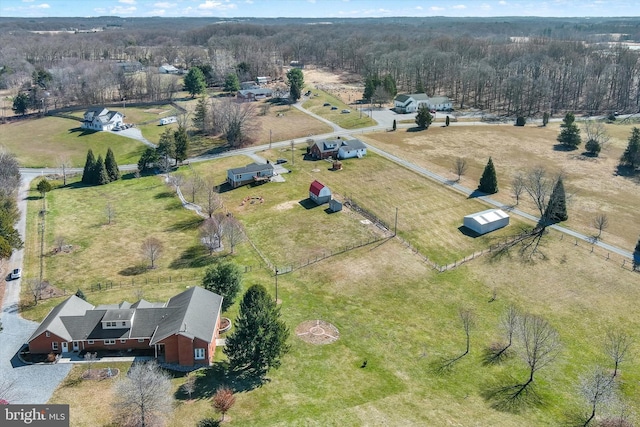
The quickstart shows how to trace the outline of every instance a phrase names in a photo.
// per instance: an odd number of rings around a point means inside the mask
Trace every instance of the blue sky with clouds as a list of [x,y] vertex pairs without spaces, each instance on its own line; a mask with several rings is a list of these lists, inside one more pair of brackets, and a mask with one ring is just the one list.
[[0,0],[0,17],[50,17],[78,16],[83,17],[108,15],[126,17],[163,16],[216,17],[359,17],[418,16],[450,16],[454,17],[469,16],[483,17],[490,16],[640,16],[640,1],[636,0],[114,0],[102,1],[80,0]]

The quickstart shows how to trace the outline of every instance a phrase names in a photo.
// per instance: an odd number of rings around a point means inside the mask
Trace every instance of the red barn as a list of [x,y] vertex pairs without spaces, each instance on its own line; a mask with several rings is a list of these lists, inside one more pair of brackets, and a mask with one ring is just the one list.
[[331,190],[318,181],[316,180],[311,183],[309,190],[309,198],[319,205],[327,203],[331,200]]

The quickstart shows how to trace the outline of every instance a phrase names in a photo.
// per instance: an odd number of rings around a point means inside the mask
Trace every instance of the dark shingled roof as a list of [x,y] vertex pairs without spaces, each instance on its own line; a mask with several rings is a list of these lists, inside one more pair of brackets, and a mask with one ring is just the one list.
[[87,310],[92,310],[94,306],[74,295],[73,295],[57,306],[53,308],[27,341],[30,341],[41,334],[47,331],[71,342],[72,338],[61,320],[61,316],[65,316],[84,315]]
[[273,170],[273,165],[269,163],[263,164],[252,163],[244,167],[232,169],[228,170],[234,175],[237,175],[245,173],[250,173],[263,171],[268,170]]
[[101,321],[115,321],[130,320],[133,316],[136,310],[130,309],[111,309],[107,311]]
[[158,325],[158,327],[151,340],[150,344],[156,343],[172,335],[178,334],[190,337],[198,338],[208,342],[212,340],[218,318],[221,310],[222,298],[221,296],[206,290],[200,287],[192,287],[186,291],[173,297],[168,301],[167,308],[175,309],[175,311],[161,320]]
[[347,140],[343,141],[342,146],[342,147],[346,147],[344,148],[349,151],[354,150],[365,149],[366,145],[361,141],[357,139],[350,139],[352,140]]

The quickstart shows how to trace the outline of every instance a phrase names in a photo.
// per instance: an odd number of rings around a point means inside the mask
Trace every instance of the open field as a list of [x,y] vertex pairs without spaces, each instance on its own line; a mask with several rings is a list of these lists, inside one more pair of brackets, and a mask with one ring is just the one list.
[[[426,132],[409,132],[402,130],[395,132],[375,133],[364,136],[363,140],[453,180],[457,178],[453,171],[453,163],[457,157],[466,158],[469,168],[460,184],[475,189],[489,156],[492,157],[498,176],[500,192],[492,197],[509,206],[516,203],[511,193],[511,181],[517,172],[526,172],[529,168],[541,165],[552,173],[565,172],[565,188],[570,198],[568,206],[569,220],[563,225],[587,235],[598,234],[592,225],[595,215],[603,213],[608,216],[609,226],[602,234],[603,241],[632,251],[640,231],[636,209],[640,204],[640,193],[637,180],[617,175],[616,168],[619,159],[626,146],[632,127],[628,125],[606,125],[612,140],[597,159],[582,156],[583,149],[567,152],[555,148],[559,125],[554,123],[545,128],[534,126],[516,127],[511,125],[430,127]],[[538,214],[524,194],[518,207],[533,214]]]
[[[616,267],[599,257],[570,249],[553,234],[547,241],[546,250],[555,255],[546,261],[524,264],[510,256],[494,261],[486,256],[448,273],[436,274],[394,239],[380,246],[364,248],[280,277],[280,294],[283,316],[292,331],[302,321],[320,319],[333,323],[340,330],[340,339],[332,345],[316,346],[290,337],[291,351],[284,359],[281,369],[270,372],[268,383],[258,389],[237,394],[237,402],[228,415],[233,425],[466,425],[474,419],[474,425],[529,426],[563,425],[574,420],[572,413],[586,410],[575,394],[580,376],[598,362],[610,366],[601,349],[606,329],[613,326],[631,332],[640,327],[634,305],[640,295],[635,274]],[[495,410],[484,396],[493,386],[514,384],[528,375],[521,361],[516,355],[501,365],[489,366],[482,364],[482,348],[501,337],[497,320],[509,304],[545,317],[559,332],[563,346],[558,359],[537,373],[535,382],[541,401],[516,413]],[[88,420],[93,412],[106,424],[110,385],[102,381],[91,391],[105,398],[86,399],[86,383],[58,389],[52,402],[71,402],[72,420]],[[213,415],[207,398],[224,380],[213,370],[199,380],[194,401],[186,401],[180,393],[172,425],[194,425],[199,419]],[[471,352],[445,374],[434,372],[439,359],[453,357],[464,351],[464,336],[458,316],[460,306],[472,309],[476,320],[471,331]],[[631,407],[640,406],[640,365],[636,359],[623,363],[620,376],[624,398]],[[88,426],[87,421],[72,421],[72,426]],[[494,289],[498,299],[489,302]],[[367,368],[359,367],[367,359]],[[176,387],[183,381],[177,377]]]
[[[361,114],[354,106],[345,103],[337,97],[325,91],[307,86],[306,89],[312,90],[312,95],[306,100],[302,99],[304,108],[346,129],[357,129],[370,126],[373,126],[377,123],[365,114]],[[330,106],[324,106],[325,102],[334,106],[338,109],[332,110]],[[344,109],[349,109],[350,113],[344,114],[340,112]]]
[[54,117],[46,117],[37,119],[22,121],[0,125],[0,142],[7,150],[15,155],[22,167],[58,167],[58,157],[66,157],[70,159],[74,167],[82,167],[86,159],[87,150],[91,148],[96,156],[101,153],[104,157],[109,146],[113,149],[118,164],[127,164],[136,163],[145,147],[142,143],[110,132],[85,132],[79,128],[80,123],[70,119]]

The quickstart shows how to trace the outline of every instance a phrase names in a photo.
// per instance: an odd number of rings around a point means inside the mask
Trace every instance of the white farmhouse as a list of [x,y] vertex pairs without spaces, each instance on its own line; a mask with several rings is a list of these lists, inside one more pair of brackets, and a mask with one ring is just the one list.
[[95,107],[88,110],[84,113],[84,119],[80,128],[101,131],[109,131],[116,127],[120,127],[122,125],[124,116],[120,113],[116,111],[111,111],[104,107]]
[[430,110],[444,111],[452,108],[452,104],[448,97],[442,96],[430,97],[423,93],[421,94],[398,94],[394,100],[394,110],[398,113],[412,113],[417,112],[420,107],[424,106]]

